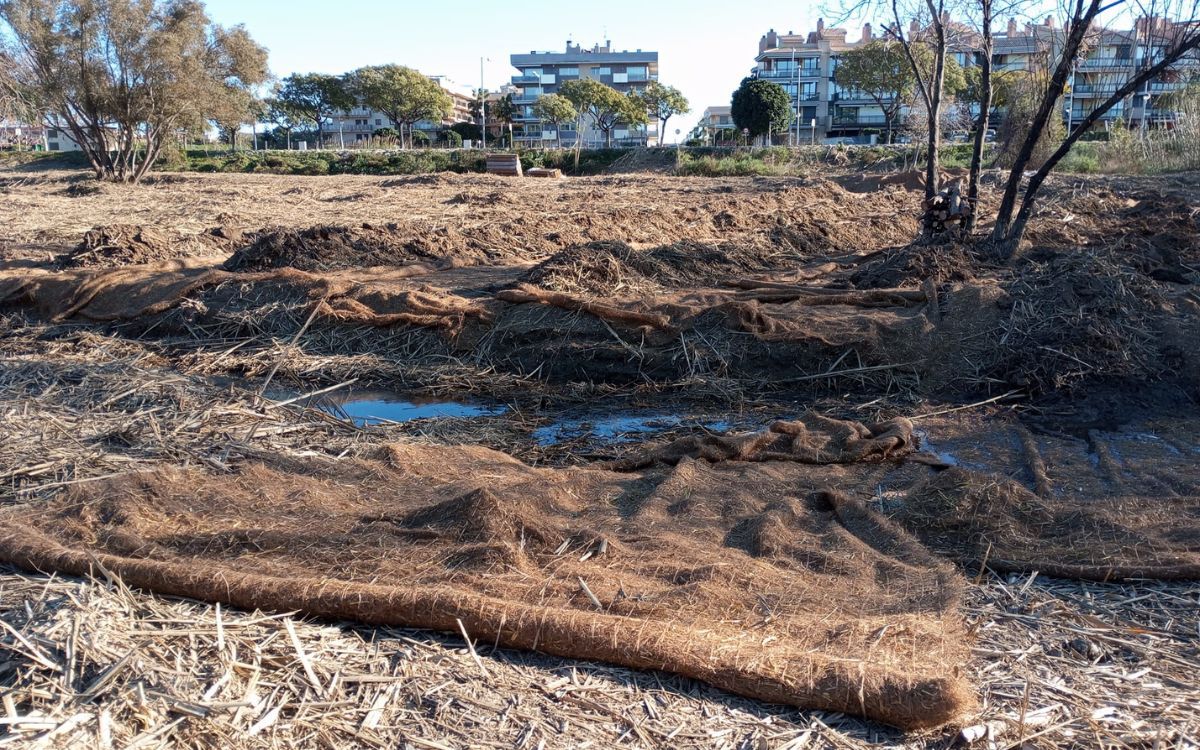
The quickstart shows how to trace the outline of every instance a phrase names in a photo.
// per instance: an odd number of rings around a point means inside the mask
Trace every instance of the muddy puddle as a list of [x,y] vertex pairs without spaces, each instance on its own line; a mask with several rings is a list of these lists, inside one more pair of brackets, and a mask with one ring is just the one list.
[[670,414],[643,414],[627,412],[618,412],[601,415],[575,416],[558,420],[534,430],[533,436],[538,445],[548,447],[570,442],[581,441],[599,443],[625,443],[641,441],[660,433],[690,428],[720,433],[728,432],[736,426],[734,422],[716,419],[699,419]]
[[[507,407],[499,404],[485,404],[463,401],[427,399],[385,390],[347,390],[314,396],[298,402],[306,406],[319,409],[336,417],[348,420],[361,427],[389,424],[402,424],[418,420],[439,419],[451,419],[466,420],[497,416],[507,413]],[[266,395],[277,400],[293,399],[302,394],[280,390]]]

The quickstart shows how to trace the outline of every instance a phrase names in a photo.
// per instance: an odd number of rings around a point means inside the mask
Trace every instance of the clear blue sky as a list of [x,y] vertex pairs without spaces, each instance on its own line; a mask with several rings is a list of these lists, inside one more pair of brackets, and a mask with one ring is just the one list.
[[[820,2],[739,3],[735,0],[611,0],[499,3],[492,0],[453,0],[449,2],[337,2],[309,0],[205,0],[212,19],[225,26],[243,22],[254,38],[269,49],[272,72],[281,77],[293,72],[341,73],[368,64],[399,63],[428,73],[445,75],[462,84],[478,87],[480,56],[486,57],[484,84],[495,89],[515,73],[509,63],[509,54],[562,49],[568,38],[588,47],[609,37],[616,49],[656,50],[660,56],[660,81],[680,88],[690,101],[694,112],[669,122],[669,141],[677,127],[687,133],[706,106],[728,104],[731,93],[753,65],[759,39],[771,26],[781,32],[811,30],[820,14]],[[851,26],[850,39],[858,38],[858,30]]]

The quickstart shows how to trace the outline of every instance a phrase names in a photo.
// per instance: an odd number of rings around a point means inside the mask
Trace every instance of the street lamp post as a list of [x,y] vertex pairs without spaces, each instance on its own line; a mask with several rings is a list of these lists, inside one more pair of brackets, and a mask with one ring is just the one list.
[[484,65],[485,57],[480,57],[480,86],[481,108],[481,149],[485,151],[487,146],[486,135],[486,115],[487,93],[484,86]]

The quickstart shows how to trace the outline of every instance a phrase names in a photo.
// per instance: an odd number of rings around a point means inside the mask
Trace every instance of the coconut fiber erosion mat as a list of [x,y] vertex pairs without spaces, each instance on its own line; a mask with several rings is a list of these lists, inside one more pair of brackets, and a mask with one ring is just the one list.
[[972,709],[973,693],[959,671],[969,655],[957,606],[961,588],[956,572],[903,531],[850,497],[828,489],[874,480],[914,447],[910,424],[903,420],[868,426],[811,416],[740,452],[769,451],[771,460],[703,460],[685,456],[644,467],[535,468],[488,448],[387,445],[368,458],[319,461],[270,457],[226,473],[172,468],[78,485],[46,501],[0,510],[0,558],[23,567],[72,574],[109,572],[142,589],[253,608],[301,612],[320,617],[466,633],[480,642],[686,675],[742,695],[779,703],[859,714],[910,730],[941,725]]

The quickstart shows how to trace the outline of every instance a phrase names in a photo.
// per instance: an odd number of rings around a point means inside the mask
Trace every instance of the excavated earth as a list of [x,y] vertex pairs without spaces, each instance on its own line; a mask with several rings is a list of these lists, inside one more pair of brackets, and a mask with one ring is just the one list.
[[[1200,565],[1200,178],[1054,178],[1018,255],[1001,263],[982,242],[915,242],[920,196],[913,180],[848,176],[704,179],[641,175],[525,181],[479,176],[292,178],[226,175],[160,177],[140,186],[83,191],[70,173],[0,174],[0,329],[3,333],[0,559],[21,568],[84,576],[98,569],[149,592],[362,623],[462,632],[489,644],[683,675],[756,700],[866,717],[939,742],[980,721],[1012,731],[1020,696],[987,696],[963,596],[987,574],[1032,585],[1038,576],[1108,586],[1151,581],[1190,601]],[[1136,731],[1185,742],[1192,713],[1135,714]],[[1099,707],[1063,707],[1054,742],[1078,742],[1072,715]],[[1170,626],[1176,654],[1196,653],[1195,639]],[[1169,659],[1152,667],[1166,681],[1184,679]],[[407,403],[408,417],[368,410]],[[430,399],[453,408],[443,414],[418,409]],[[68,423],[70,438],[46,437]]]

